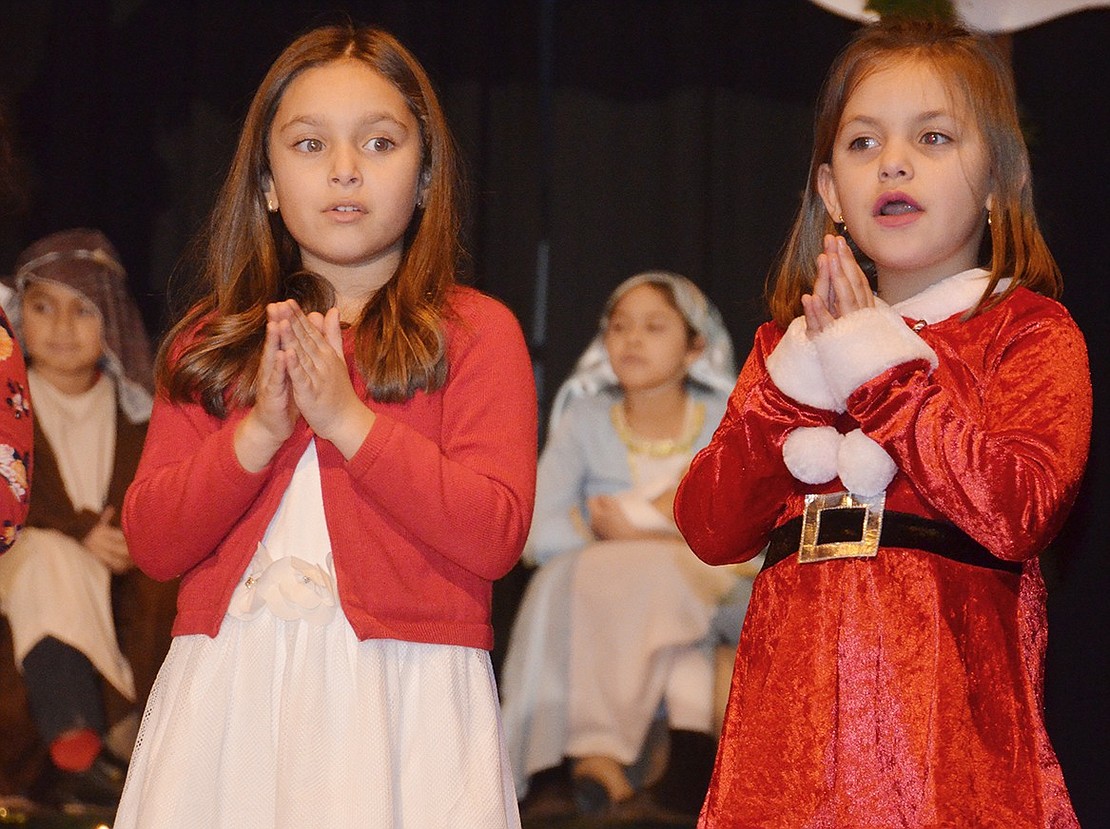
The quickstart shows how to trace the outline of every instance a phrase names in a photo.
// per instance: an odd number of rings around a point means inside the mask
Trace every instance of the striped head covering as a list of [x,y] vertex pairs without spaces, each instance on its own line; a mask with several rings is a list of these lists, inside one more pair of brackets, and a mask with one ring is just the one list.
[[152,404],[153,366],[151,345],[138,308],[128,291],[126,273],[114,247],[101,231],[91,229],[78,228],[55,232],[31,244],[17,257],[15,279],[16,301],[12,303],[12,323],[21,331],[23,294],[28,284],[35,281],[48,281],[78,293],[96,308],[101,318],[104,354],[100,368],[117,382],[121,408],[133,423],[148,421]]

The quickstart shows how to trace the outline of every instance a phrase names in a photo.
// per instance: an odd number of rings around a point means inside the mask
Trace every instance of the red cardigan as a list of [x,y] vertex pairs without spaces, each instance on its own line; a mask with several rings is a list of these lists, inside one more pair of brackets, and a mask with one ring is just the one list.
[[[317,441],[324,504],[342,608],[360,639],[386,638],[490,648],[493,640],[490,618],[491,582],[509,571],[518,558],[529,528],[534,496],[537,426],[535,390],[528,353],[517,321],[503,305],[469,288],[457,288],[450,301],[447,318],[448,380],[442,388],[395,405],[368,402],[378,416],[362,447],[349,463],[329,441]],[[161,396],[156,400],[139,469],[124,501],[123,525],[134,561],[148,574],[162,580],[182,575],[174,634],[217,634],[235,587],[272,518],[312,434],[303,420],[266,469],[254,475],[241,467],[233,450],[233,434],[247,410],[235,410],[224,420],[207,414],[199,404],[174,403]],[[357,392],[369,401],[362,379],[352,371]]]

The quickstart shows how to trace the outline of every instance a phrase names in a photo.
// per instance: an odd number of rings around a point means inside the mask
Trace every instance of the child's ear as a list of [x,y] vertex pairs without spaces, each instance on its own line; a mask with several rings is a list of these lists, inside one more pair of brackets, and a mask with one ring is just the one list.
[[828,213],[834,223],[842,222],[842,212],[831,167],[828,163],[824,163],[819,166],[817,173],[817,188]]
[[279,204],[271,173],[264,173],[261,178],[262,191],[265,198],[267,209],[270,213],[275,213],[279,208]]
[[426,167],[421,170],[417,186],[415,207],[420,210],[425,206],[427,198],[427,193],[431,178],[431,172],[430,167]]
[[689,369],[703,354],[707,346],[704,335],[698,334],[690,342],[685,359],[686,368]]

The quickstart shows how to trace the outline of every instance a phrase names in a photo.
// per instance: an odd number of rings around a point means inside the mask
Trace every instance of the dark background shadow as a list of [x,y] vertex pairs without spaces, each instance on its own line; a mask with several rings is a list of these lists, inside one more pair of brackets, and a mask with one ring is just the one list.
[[[519,316],[533,348],[543,405],[591,336],[604,297],[622,277],[651,266],[677,270],[698,282],[722,310],[742,356],[763,313],[760,296],[768,266],[783,240],[805,179],[813,100],[826,67],[856,26],[801,0],[608,0],[358,2],[166,3],[131,0],[41,3],[0,1],[0,93],[15,128],[27,209],[0,219],[0,273],[6,273],[21,246],[50,231],[79,224],[102,228],[118,246],[153,334],[164,330],[177,262],[213,201],[250,96],[271,61],[293,35],[342,16],[389,27],[419,56],[438,86],[469,169],[474,194],[468,237],[478,286],[506,301]],[[1016,33],[1009,40],[1033,161],[1039,216],[1065,275],[1065,302],[1088,337],[1095,385],[1096,431],[1087,481],[1068,526],[1044,559],[1050,590],[1050,633],[1046,688],[1048,724],[1084,827],[1110,825],[1106,800],[1110,605],[1099,505],[1110,495],[1110,468],[1106,456],[1108,213],[1106,209],[1109,10],[1083,12]],[[498,587],[496,614],[500,647],[524,576],[519,571]]]

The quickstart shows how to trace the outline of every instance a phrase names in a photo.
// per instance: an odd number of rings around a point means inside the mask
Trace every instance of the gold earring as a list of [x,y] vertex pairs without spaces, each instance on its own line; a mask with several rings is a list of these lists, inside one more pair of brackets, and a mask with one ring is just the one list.
[[278,207],[273,200],[268,198],[267,201],[267,206],[268,212],[273,213],[277,211]]

